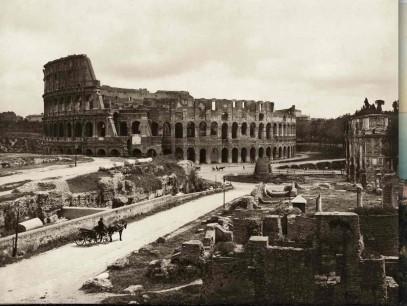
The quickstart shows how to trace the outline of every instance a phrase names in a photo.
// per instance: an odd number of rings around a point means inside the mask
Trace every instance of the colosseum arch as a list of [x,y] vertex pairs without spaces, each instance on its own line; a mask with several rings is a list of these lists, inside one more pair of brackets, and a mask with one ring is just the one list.
[[147,152],[147,157],[155,157],[157,154],[155,150],[153,149],[149,149]]
[[72,125],[69,121],[66,125],[66,136],[68,137],[72,137]]
[[122,136],[128,136],[128,132],[127,123],[126,121],[120,121],[119,126],[119,135]]
[[253,138],[255,137],[255,133],[256,125],[253,121],[250,126],[250,137]]
[[241,161],[245,163],[246,161],[247,163],[247,150],[244,146],[241,150]]
[[223,123],[222,126],[222,139],[227,139],[228,137],[228,125],[227,123]]
[[92,149],[88,148],[87,150],[86,148],[85,155],[89,156],[93,156],[93,152]]
[[243,135],[247,136],[247,123],[245,122],[243,122],[241,128],[241,133],[242,137]]
[[151,133],[152,136],[159,136],[159,126],[157,122],[153,121],[152,121],[150,125]]
[[283,158],[283,150],[281,146],[278,148],[278,157],[279,159]]
[[162,152],[163,152],[163,155],[171,155],[172,154],[172,150],[169,148],[164,148]]
[[250,160],[252,163],[256,161],[256,150],[253,146],[250,150]]
[[101,121],[97,123],[97,136],[100,137],[105,137],[106,135],[106,126],[104,122]]
[[106,151],[103,149],[99,149],[97,152],[97,156],[106,156]]
[[219,159],[219,153],[217,148],[213,148],[211,152],[211,162],[214,163],[218,163]]
[[286,147],[283,147],[283,158],[286,158],[287,156],[287,152]]
[[264,148],[262,147],[261,146],[258,150],[258,157],[260,158],[264,157]]
[[184,158],[184,153],[182,148],[176,148],[175,153],[175,158],[178,160],[183,160]]
[[202,163],[206,163],[207,162],[206,159],[206,149],[202,149],[201,148],[199,157],[199,161],[202,165]]
[[238,130],[238,124],[235,122],[233,122],[232,125],[232,139],[236,139],[237,138]]
[[232,163],[238,163],[239,152],[238,148],[233,148],[232,151]]
[[140,123],[139,121],[133,121],[132,124],[132,134],[140,134],[140,129],[139,131]]
[[80,122],[76,122],[75,127],[75,137],[82,137],[82,126]]
[[187,149],[187,160],[191,160],[189,161],[195,162],[195,152],[194,148],[191,147]]
[[278,134],[278,127],[277,123],[274,123],[273,126],[273,136],[277,136]]
[[263,139],[264,125],[265,124],[261,123],[259,125],[258,133],[258,137],[259,139]]
[[57,123],[54,123],[53,126],[53,137],[58,137],[58,127]]
[[169,122],[165,122],[163,125],[163,136],[169,137],[170,135],[171,137],[171,124]]
[[211,125],[211,136],[217,136],[218,134],[218,123],[216,122],[212,122]]
[[179,122],[178,121],[175,125],[175,138],[183,138],[183,124]]
[[200,138],[202,136],[206,136],[207,129],[207,125],[205,121],[201,121],[203,122],[200,122],[199,127],[199,134]]
[[272,153],[271,147],[267,147],[266,150],[266,155],[269,159],[270,157],[271,159]]
[[85,126],[84,127],[84,136],[87,137],[92,137],[93,135],[93,126],[91,122],[86,122]]
[[64,126],[62,122],[60,124],[59,122],[58,131],[59,129],[58,133],[59,138],[60,137],[64,137]]
[[271,139],[271,123],[268,123],[266,126],[266,137],[267,139]]
[[117,157],[121,156],[120,155],[120,152],[116,149],[112,149],[110,152],[110,156]]
[[278,134],[279,136],[283,136],[283,126],[280,122],[278,130]]
[[187,137],[190,138],[196,137],[195,136],[195,123],[191,121],[192,122],[188,122],[187,127]]
[[228,162],[229,152],[227,148],[223,148],[222,151],[222,163],[226,163]]
[[137,158],[141,158],[142,157],[142,153],[141,150],[137,149],[133,149],[132,152],[132,156]]

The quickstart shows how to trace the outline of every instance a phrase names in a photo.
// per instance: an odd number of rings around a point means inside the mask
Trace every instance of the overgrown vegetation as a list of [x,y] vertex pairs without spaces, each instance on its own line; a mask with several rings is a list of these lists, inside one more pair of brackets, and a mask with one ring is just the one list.
[[353,209],[353,212],[357,213],[359,215],[369,216],[370,215],[393,215],[398,214],[398,210],[392,207],[387,207],[375,206],[373,207],[358,207]]

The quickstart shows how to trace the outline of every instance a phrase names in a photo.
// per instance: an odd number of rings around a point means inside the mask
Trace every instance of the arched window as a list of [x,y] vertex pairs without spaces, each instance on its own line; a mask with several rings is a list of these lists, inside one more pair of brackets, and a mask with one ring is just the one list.
[[211,136],[217,136],[218,134],[218,126],[217,122],[212,122],[211,125]]
[[85,125],[84,129],[85,129],[84,133],[85,137],[92,137],[93,135],[93,126],[91,122],[87,122]]
[[192,138],[195,137],[195,123],[193,122],[188,122],[187,127],[187,136],[188,138]]
[[179,122],[178,121],[175,125],[175,138],[183,138],[183,124]]
[[75,137],[82,137],[82,126],[78,121],[75,125]]
[[206,122],[202,121],[199,125],[199,136],[206,136],[207,125]]
[[140,123],[139,121],[133,121],[132,124],[132,134],[140,134],[140,129],[139,131]]
[[241,134],[247,136],[247,123],[245,122],[243,122],[241,128]]
[[255,133],[256,125],[253,121],[253,123],[251,123],[250,128],[250,137],[253,138],[255,137]]
[[235,122],[233,122],[232,127],[232,137],[233,139],[237,138],[238,126],[239,125]]
[[169,122],[165,122],[163,126],[163,136],[171,136],[171,126]]
[[158,132],[159,128],[158,123],[157,124],[154,120],[152,123],[151,121],[151,127],[150,125],[151,131],[152,136],[158,136]]

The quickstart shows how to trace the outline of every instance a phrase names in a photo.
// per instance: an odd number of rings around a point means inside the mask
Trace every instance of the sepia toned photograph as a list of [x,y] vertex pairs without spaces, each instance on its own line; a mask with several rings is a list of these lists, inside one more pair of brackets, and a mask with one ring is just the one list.
[[404,60],[407,56],[407,0],[257,0],[253,1],[111,0],[4,0],[0,2],[0,252],[0,304],[129,304],[162,305],[299,305],[392,305],[407,304],[407,119]]

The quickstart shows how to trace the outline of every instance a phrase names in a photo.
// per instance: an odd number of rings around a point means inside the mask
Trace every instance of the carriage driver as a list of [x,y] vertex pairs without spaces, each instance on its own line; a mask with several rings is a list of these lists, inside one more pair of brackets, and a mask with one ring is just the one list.
[[100,238],[101,239],[103,235],[106,231],[106,227],[103,221],[103,217],[101,217],[98,222],[98,224],[96,228]]

